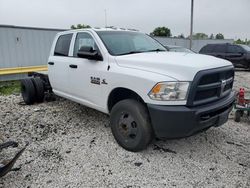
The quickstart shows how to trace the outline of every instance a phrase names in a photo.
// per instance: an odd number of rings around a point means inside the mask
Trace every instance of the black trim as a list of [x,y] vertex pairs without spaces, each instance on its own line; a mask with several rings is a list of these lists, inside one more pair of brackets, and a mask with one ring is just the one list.
[[[199,71],[194,78],[192,83],[189,89],[189,92],[187,100],[187,106],[196,106],[205,104],[211,102],[217,101],[229,95],[231,91],[231,89],[225,92],[220,96],[220,94],[216,93],[217,94],[212,97],[199,101],[195,101],[195,98],[197,91],[201,91],[204,89],[203,86],[207,88],[205,89],[216,87],[219,83],[216,82],[212,84],[200,85],[199,84],[201,80],[204,76],[206,76],[218,73],[223,73],[231,70],[234,71],[234,67],[232,66],[225,66],[227,67],[216,68],[207,70]],[[227,84],[231,84],[233,81],[233,79],[231,79],[227,81]],[[234,79],[234,74],[233,77]]]
[[235,100],[235,93],[231,91],[230,95],[224,98],[219,101],[204,105],[195,107],[179,106],[167,106],[147,104],[150,115],[151,121],[155,134],[159,138],[176,138],[189,136],[213,126],[217,127],[223,124],[227,121],[229,114],[233,107],[233,104]]

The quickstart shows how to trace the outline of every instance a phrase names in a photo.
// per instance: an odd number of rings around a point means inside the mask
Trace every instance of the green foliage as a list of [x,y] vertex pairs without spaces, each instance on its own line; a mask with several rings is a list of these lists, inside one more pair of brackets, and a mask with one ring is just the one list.
[[224,39],[224,35],[220,33],[218,33],[215,38],[218,39]]
[[74,25],[71,26],[71,29],[78,29],[91,28],[91,26],[83,24],[77,24],[76,26]]
[[165,27],[158,27],[154,29],[154,31],[149,35],[158,36],[171,37],[172,36],[171,31],[169,28]]
[[183,38],[184,39],[185,38],[184,34],[180,34],[180,36],[179,34],[177,38]]
[[3,81],[5,82],[0,82],[0,95],[9,95],[13,94],[20,93],[21,89],[20,85],[20,81]]
[[193,39],[208,39],[208,35],[204,33],[197,33],[193,35]]
[[238,44],[250,45],[250,40],[245,39],[245,41],[244,41],[240,39],[237,40],[233,43]]
[[209,38],[210,39],[214,39],[214,35],[212,33]]

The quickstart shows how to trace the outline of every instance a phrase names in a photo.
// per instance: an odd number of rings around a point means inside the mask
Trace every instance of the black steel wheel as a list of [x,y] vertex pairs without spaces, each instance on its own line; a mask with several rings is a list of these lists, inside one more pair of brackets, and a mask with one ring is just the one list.
[[40,103],[44,101],[45,93],[44,85],[43,81],[39,78],[32,78],[32,81],[35,87],[36,93],[36,102]]
[[35,87],[31,79],[25,79],[21,80],[21,94],[25,103],[25,104],[29,105],[34,104],[34,103],[36,100],[36,92]]
[[111,113],[110,117],[111,125],[112,132],[118,144],[128,151],[138,152],[146,148],[151,141],[153,136],[153,132],[148,113],[146,107],[138,101],[131,99],[127,99],[119,102],[113,107]]

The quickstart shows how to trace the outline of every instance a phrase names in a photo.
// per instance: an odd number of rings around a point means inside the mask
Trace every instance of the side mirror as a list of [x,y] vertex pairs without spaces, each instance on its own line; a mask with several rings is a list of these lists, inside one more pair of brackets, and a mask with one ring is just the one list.
[[78,52],[77,51],[77,56],[83,58],[85,58],[91,60],[103,61],[103,57],[97,52],[99,51],[94,50],[93,47],[87,46],[82,46]]

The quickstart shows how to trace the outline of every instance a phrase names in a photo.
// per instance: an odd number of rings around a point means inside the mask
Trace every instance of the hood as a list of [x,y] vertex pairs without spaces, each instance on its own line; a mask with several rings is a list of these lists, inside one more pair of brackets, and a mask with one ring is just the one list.
[[142,70],[156,73],[164,75],[182,81],[192,81],[197,72],[203,70],[217,68],[225,66],[229,66],[232,65],[230,62],[222,59],[216,58],[212,56],[196,54],[188,53],[163,52],[162,52],[151,52],[147,53],[142,53],[127,55],[120,56],[114,57],[118,65],[124,67],[138,69]]

